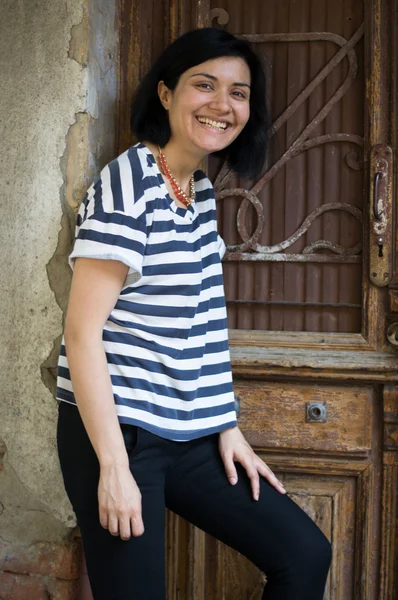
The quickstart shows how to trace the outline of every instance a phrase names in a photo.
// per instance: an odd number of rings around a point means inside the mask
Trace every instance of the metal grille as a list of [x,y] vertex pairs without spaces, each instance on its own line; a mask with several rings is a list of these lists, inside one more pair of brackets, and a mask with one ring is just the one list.
[[341,332],[359,332],[361,327],[361,293],[364,115],[363,50],[363,8],[361,2],[337,0],[263,1],[259,0],[248,3],[216,0],[210,14],[213,26],[222,26],[249,39],[263,61],[268,77],[270,102],[275,131],[268,163],[258,181],[240,181],[223,165],[212,159],[208,168],[216,189],[219,229],[228,246],[224,266],[229,328],[242,329]]

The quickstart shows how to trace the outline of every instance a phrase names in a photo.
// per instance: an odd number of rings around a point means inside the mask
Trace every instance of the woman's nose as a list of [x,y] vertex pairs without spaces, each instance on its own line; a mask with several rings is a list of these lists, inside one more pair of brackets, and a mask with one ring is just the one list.
[[212,108],[223,114],[228,114],[232,110],[230,102],[229,94],[227,93],[219,92],[212,100],[210,104],[211,108]]

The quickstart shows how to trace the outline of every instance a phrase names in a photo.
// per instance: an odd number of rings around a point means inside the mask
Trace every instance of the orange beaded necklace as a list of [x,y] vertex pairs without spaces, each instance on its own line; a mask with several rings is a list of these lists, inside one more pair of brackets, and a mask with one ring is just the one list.
[[187,195],[182,189],[170,171],[163,153],[158,145],[159,156],[160,170],[169,180],[176,198],[182,202],[187,208],[194,202],[196,197],[194,176],[191,177],[190,182],[190,196]]

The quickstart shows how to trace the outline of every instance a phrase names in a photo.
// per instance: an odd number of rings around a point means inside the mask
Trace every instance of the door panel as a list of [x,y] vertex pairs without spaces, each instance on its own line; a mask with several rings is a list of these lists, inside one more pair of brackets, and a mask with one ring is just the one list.
[[344,453],[368,455],[372,446],[372,433],[374,394],[371,388],[338,387],[284,383],[244,382],[236,381],[234,389],[241,403],[240,427],[244,430],[247,438],[253,446],[283,449],[316,451],[324,453]]
[[[121,152],[134,141],[128,133],[128,113],[131,95],[144,72],[163,47],[187,29],[212,25],[249,38],[262,58],[270,86],[269,100],[276,130],[263,176],[255,181],[237,180],[217,160],[208,160],[208,174],[215,183],[219,229],[229,247],[223,264],[235,392],[241,403],[240,426],[255,449],[285,483],[294,500],[318,523],[333,545],[333,561],[325,595],[328,600],[398,600],[398,528],[397,524],[398,440],[398,259],[389,286],[381,288],[369,281],[369,234],[374,175],[369,166],[371,147],[381,143],[391,146],[395,155],[397,134],[396,87],[392,75],[398,72],[398,0],[204,0],[121,0],[122,45],[119,126]],[[260,600],[266,577],[243,557],[169,512],[167,516],[167,554],[168,600]],[[390,207],[395,220],[396,205]]]
[[[341,600],[352,597],[354,585],[353,578],[355,531],[355,482],[354,478],[324,480],[320,477],[316,479],[290,476],[285,479],[286,485],[292,499],[297,502],[306,513],[316,522],[323,532],[332,541],[333,555],[333,564],[329,575],[324,598],[328,600],[332,598]],[[341,574],[345,572],[345,577]]]

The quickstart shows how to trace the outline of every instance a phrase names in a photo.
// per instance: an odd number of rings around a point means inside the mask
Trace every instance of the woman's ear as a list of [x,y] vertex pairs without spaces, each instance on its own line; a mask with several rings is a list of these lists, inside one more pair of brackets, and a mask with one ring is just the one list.
[[158,94],[161,102],[165,110],[169,110],[171,98],[171,90],[165,85],[164,81],[160,81],[158,84]]

